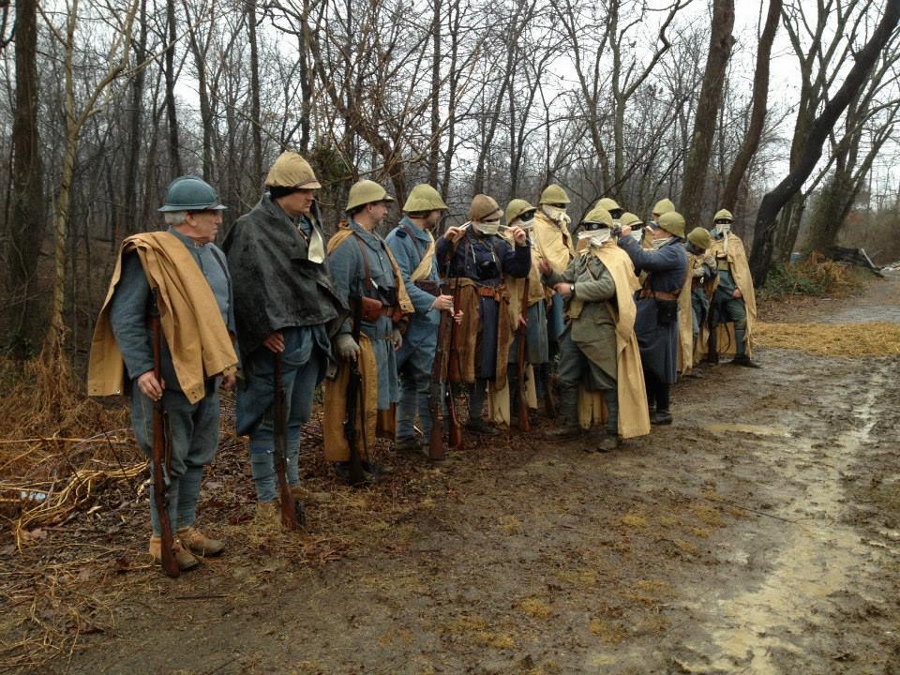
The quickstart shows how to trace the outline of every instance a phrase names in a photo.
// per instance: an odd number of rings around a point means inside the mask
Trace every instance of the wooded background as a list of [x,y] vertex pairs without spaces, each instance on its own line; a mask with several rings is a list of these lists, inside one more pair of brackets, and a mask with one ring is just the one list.
[[[170,180],[193,172],[215,185],[228,209],[223,227],[257,203],[268,164],[286,147],[307,156],[324,186],[320,198],[331,228],[337,223],[349,186],[361,177],[382,181],[402,205],[410,188],[423,181],[436,185],[451,206],[451,221],[461,222],[473,193],[486,192],[503,204],[515,196],[535,201],[546,183],[559,182],[574,199],[569,211],[575,222],[596,199],[607,195],[645,219],[656,199],[671,197],[692,226],[712,227],[711,214],[723,206],[736,213],[736,230],[751,247],[751,264],[757,284],[796,249],[824,249],[836,243],[865,247],[884,262],[900,257],[893,233],[900,209],[896,120],[900,104],[898,77],[900,0],[774,0],[740,5],[756,8],[755,30],[735,32],[735,0],[596,1],[554,0],[297,0],[290,2],[214,0],[8,0],[0,5],[1,118],[0,159],[2,263],[0,351],[21,360],[42,352],[82,363],[120,242],[128,234],[162,227],[158,209]],[[796,87],[771,87],[770,63],[789,64]]]

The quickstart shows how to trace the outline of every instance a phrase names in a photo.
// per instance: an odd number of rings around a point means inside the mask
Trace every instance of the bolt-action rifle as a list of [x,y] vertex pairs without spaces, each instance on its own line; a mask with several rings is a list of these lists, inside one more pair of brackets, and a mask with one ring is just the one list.
[[[174,536],[169,515],[169,496],[171,449],[167,415],[162,399],[153,402],[153,438],[152,453],[153,475],[153,497],[160,524],[161,540],[161,561],[163,570],[167,576],[174,578],[179,576],[180,570],[174,551]],[[162,339],[160,322],[154,297],[153,309],[150,319],[152,331],[153,373],[157,381],[161,383],[161,345]]]
[[273,372],[274,386],[273,419],[274,461],[280,500],[281,521],[284,528],[288,530],[296,529],[300,523],[300,514],[289,484],[287,474],[288,456],[286,410],[286,402],[282,379],[282,362],[280,353],[274,352],[273,357]]
[[[365,434],[365,411],[364,406],[360,406],[362,395],[362,377],[359,367],[358,360],[350,360],[347,364],[349,368],[349,376],[346,393],[346,417],[344,421],[344,433],[349,449],[349,462],[348,483],[353,487],[361,486],[367,482],[358,445],[357,418],[361,418],[363,426],[363,434]],[[362,318],[362,299],[358,297],[353,300],[353,324],[351,334],[356,344],[360,345],[360,338]]]
[[453,314],[453,309],[440,311],[440,321],[437,336],[437,345],[433,364],[429,398],[429,410],[431,421],[431,429],[429,441],[429,460],[434,461],[441,461],[445,459],[445,452],[443,442],[443,421],[440,410],[444,388],[449,388],[447,373],[447,357],[449,352],[446,343],[449,332],[448,323],[454,321]]
[[525,321],[528,311],[529,278],[525,277],[521,302],[521,318],[518,323],[517,330],[518,335],[517,354],[517,367],[518,385],[517,389],[518,407],[518,427],[520,431],[527,432],[531,429],[527,399],[525,392],[525,362],[527,351],[527,326]]
[[[452,386],[449,375],[450,368],[454,366],[461,372],[461,367],[456,339],[457,322],[454,317],[450,322],[450,328],[447,340],[450,346],[448,360],[448,374],[444,394],[445,403],[449,425],[448,432],[449,448],[455,450],[462,449],[463,445],[462,427],[456,409]],[[459,285],[457,279],[453,287],[453,306],[455,311],[460,307],[459,298]]]

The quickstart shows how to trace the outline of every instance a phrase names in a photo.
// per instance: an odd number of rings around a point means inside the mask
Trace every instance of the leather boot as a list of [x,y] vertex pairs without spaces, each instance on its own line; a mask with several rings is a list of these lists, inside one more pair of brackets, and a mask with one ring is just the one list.
[[558,411],[561,418],[561,423],[559,427],[544,434],[548,437],[559,440],[564,440],[576,438],[582,435],[582,430],[578,422],[577,391],[576,387],[565,387],[560,389],[560,397]]
[[199,530],[192,526],[177,529],[177,536],[181,543],[185,547],[195,554],[206,557],[214,557],[222,554],[225,548],[225,543],[220,540],[211,539]]
[[[173,544],[173,550],[175,558],[180,570],[184,571],[192,569],[198,566],[200,562],[191,552],[184,548],[178,538],[175,538]],[[151,536],[149,546],[149,552],[155,564],[162,564],[162,542],[160,536]]]

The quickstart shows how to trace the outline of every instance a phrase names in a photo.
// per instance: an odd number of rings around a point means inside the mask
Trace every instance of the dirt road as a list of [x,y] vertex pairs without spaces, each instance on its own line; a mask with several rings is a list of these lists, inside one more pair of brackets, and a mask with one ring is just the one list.
[[[457,452],[440,468],[388,453],[384,459],[396,469],[373,488],[355,492],[338,484],[311,451],[304,455],[314,502],[307,507],[308,534],[259,537],[248,521],[252,497],[239,452],[222,454],[210,476],[201,509],[211,530],[227,535],[228,554],[172,582],[141,563],[147,525],[141,500],[92,526],[111,552],[99,579],[107,589],[71,646],[41,667],[41,673],[534,673],[899,673],[900,669],[900,357],[817,356],[798,350],[761,348],[755,353],[763,368],[709,367],[674,387],[675,424],[610,454],[586,454],[574,445],[548,443],[537,432]],[[790,322],[900,322],[900,278],[874,283],[860,299],[819,302],[789,313]]]

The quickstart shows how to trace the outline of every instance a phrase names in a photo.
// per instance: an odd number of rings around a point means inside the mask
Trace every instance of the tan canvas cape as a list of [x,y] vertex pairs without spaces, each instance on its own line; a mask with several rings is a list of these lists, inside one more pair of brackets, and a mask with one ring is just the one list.
[[431,274],[433,259],[436,251],[436,247],[434,239],[430,232],[427,232],[429,239],[429,244],[419,264],[410,276],[410,280],[413,282],[429,279]]
[[173,365],[182,391],[192,404],[205,397],[205,380],[224,372],[234,372],[238,359],[229,333],[209,284],[193,257],[179,238],[169,232],[154,232],[134,235],[124,240],[92,340],[88,378],[88,393],[92,396],[122,395],[126,375],[121,353],[114,336],[109,318],[110,303],[120,278],[124,255],[132,251],[137,252],[151,288],[157,290],[157,302],[163,334],[172,356]]
[[[755,291],[744,246],[741,239],[736,235],[728,233],[727,257],[733,278],[744,299],[747,320],[746,335],[746,354],[749,358],[752,354],[752,344],[753,326],[757,317],[757,306],[755,296]],[[736,346],[733,322],[723,323],[719,320],[717,338],[719,354],[732,355],[736,352]],[[725,250],[724,240],[714,240],[707,254],[714,256]],[[706,353],[706,339],[704,339],[704,353]]]
[[555,272],[562,273],[568,266],[575,253],[571,235],[560,227],[538,209],[534,219],[534,230],[533,247],[537,249],[540,258],[547,259]]
[[[385,245],[383,249],[387,255],[393,270],[398,296],[398,303],[403,314],[411,314],[415,312],[414,307],[410,299],[398,265],[389,247]],[[345,221],[339,224],[338,230],[329,240],[327,246],[327,253],[330,254],[349,238],[354,232]]]
[[[448,381],[471,384],[475,382],[475,358],[480,347],[481,321],[478,287],[473,280],[463,277],[448,279],[450,289],[454,296],[454,309],[463,311],[462,321],[453,328],[453,339],[451,343],[448,370]],[[508,351],[511,340],[511,330],[508,306],[510,293],[502,286],[495,289],[499,298],[498,319],[498,332],[495,380],[491,384],[491,391],[497,391],[505,387],[507,368]]]
[[[638,344],[634,328],[637,311],[633,296],[640,287],[634,272],[634,266],[626,252],[610,241],[600,248],[593,250],[610,272],[617,288],[615,308],[617,341],[617,388],[619,408],[618,433],[623,439],[650,434],[649,412]],[[579,400],[579,420],[583,428],[599,423],[607,417],[600,392],[582,392],[591,396],[582,395]]]
[[[362,459],[374,461],[375,442],[377,437],[393,438],[394,432],[393,425],[394,409],[381,411],[377,409],[378,393],[377,376],[378,368],[371,342],[366,335],[361,334],[358,364],[362,378],[362,400],[357,402],[357,417],[356,422],[358,451]],[[324,383],[324,418],[323,431],[325,460],[329,462],[341,462],[349,460],[349,446],[345,438],[344,422],[346,418],[346,396],[350,373],[350,367],[347,361],[341,360],[334,380],[326,379]]]

